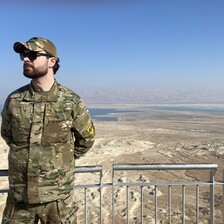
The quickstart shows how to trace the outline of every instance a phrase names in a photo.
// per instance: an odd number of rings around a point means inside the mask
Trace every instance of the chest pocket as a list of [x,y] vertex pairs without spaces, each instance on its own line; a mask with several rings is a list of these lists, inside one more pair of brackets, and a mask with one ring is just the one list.
[[32,111],[32,104],[26,103],[21,103],[13,106],[12,111],[12,132],[13,140],[16,145],[20,145],[28,142],[29,140],[30,131],[31,127]]
[[61,106],[55,105],[46,105],[46,110],[44,122],[44,124],[43,143],[49,144],[60,143],[64,143],[70,140],[72,135],[71,134],[72,119],[71,110],[67,108],[62,105]]

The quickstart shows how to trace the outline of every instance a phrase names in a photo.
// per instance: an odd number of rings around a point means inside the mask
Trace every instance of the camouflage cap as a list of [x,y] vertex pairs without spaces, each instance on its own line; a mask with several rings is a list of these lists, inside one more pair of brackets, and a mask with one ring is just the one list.
[[13,48],[15,52],[20,53],[27,49],[31,51],[43,51],[43,50],[55,57],[57,59],[58,59],[57,55],[57,51],[55,46],[50,40],[42,38],[43,37],[33,37],[26,42],[18,42],[14,43]]

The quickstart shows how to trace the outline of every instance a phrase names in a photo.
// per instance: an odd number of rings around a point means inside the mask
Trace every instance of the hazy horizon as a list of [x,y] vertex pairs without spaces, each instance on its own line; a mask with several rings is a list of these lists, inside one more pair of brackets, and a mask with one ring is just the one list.
[[[87,105],[102,104],[114,105],[119,104],[124,104],[122,105],[129,104],[170,104],[224,104],[224,91],[217,91],[216,93],[209,91],[191,91],[187,92],[183,90],[181,91],[165,91],[141,90],[131,89],[129,90],[113,90],[91,91],[85,91],[85,90],[75,93],[79,94],[84,101]],[[6,98],[0,96],[0,106],[4,104]]]

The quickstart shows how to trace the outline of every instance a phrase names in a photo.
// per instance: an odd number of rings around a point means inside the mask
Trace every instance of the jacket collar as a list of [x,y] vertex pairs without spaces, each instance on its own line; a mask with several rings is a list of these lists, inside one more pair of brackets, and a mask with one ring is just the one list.
[[24,96],[24,98],[22,98],[26,101],[37,102],[56,102],[58,98],[59,88],[56,79],[52,87],[49,91],[48,94],[39,94],[36,92],[34,90],[31,83],[28,86],[28,90]]

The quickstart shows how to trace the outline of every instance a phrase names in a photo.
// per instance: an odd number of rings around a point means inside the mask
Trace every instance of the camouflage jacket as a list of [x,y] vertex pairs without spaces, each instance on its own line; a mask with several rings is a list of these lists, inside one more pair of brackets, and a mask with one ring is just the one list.
[[95,130],[89,113],[79,96],[69,89],[61,85],[55,81],[55,82],[48,94],[41,94],[34,91],[31,84],[24,86],[10,94],[6,100],[2,113],[2,119],[1,134],[4,139],[10,148],[8,157],[9,167],[9,182],[10,190],[16,200],[31,203],[42,203],[64,198],[73,189],[73,173],[75,164],[75,158],[80,156],[87,152],[92,146],[94,141]]

